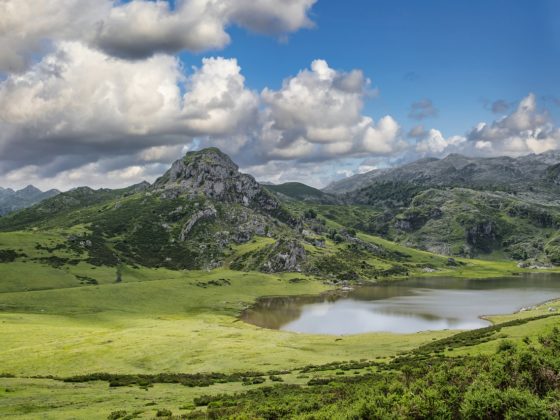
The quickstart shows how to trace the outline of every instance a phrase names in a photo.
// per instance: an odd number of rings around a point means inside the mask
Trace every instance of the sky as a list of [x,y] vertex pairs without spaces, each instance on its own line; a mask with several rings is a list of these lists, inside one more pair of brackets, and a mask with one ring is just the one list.
[[114,188],[156,178],[187,151],[215,145],[228,153],[244,172],[253,174],[258,180],[272,182],[301,181],[319,188],[344,177],[429,156],[443,157],[452,152],[475,156],[516,156],[560,149],[560,2],[553,0],[234,0],[117,1],[103,0],[0,0],[0,186],[20,188],[28,184],[64,190],[83,185]]

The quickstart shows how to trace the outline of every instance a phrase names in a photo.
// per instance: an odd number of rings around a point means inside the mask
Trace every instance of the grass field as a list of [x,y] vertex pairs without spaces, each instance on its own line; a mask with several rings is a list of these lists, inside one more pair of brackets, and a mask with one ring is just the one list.
[[[153,418],[159,409],[168,409],[177,415],[193,409],[193,399],[199,395],[237,392],[271,384],[270,371],[283,371],[279,375],[285,383],[304,384],[312,377],[336,374],[328,370],[305,375],[300,371],[304,366],[354,360],[383,362],[423,345],[453,335],[453,331],[426,332],[406,335],[380,333],[338,337],[302,334],[264,329],[238,321],[239,313],[260,296],[318,294],[331,288],[320,279],[299,274],[275,275],[219,269],[208,271],[174,271],[158,268],[122,267],[122,282],[115,282],[115,268],[88,264],[78,253],[56,247],[72,232],[64,231],[0,233],[0,249],[12,249],[21,254],[15,261],[0,264],[0,418],[107,418],[111,412],[123,409],[139,418]],[[114,374],[203,373],[231,373],[259,371],[265,379],[264,384],[244,385],[239,382],[218,383],[205,387],[188,387],[178,384],[156,384],[145,389],[139,386],[111,387],[105,381],[70,383],[44,377],[51,376],[59,378],[103,372]],[[448,267],[447,258],[397,245],[373,236],[360,234],[361,239],[411,256],[411,266],[433,265],[437,271],[411,270],[413,275],[473,277],[497,277],[523,271],[510,262],[462,260],[458,267]],[[550,330],[557,321],[551,318],[505,329],[502,333],[516,340]],[[500,336],[491,341],[467,348],[454,350],[454,355],[493,351]],[[525,312],[491,318],[496,323],[543,313],[556,303]],[[268,238],[236,247],[235,253],[242,254],[272,243]],[[73,259],[72,264],[53,264],[53,257]],[[355,370],[356,375],[370,371],[364,368]]]

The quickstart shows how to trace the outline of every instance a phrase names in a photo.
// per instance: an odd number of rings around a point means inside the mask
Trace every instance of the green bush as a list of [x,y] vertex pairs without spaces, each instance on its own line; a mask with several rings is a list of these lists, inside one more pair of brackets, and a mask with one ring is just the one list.
[[171,417],[173,414],[170,410],[166,409],[159,409],[156,414],[156,417]]

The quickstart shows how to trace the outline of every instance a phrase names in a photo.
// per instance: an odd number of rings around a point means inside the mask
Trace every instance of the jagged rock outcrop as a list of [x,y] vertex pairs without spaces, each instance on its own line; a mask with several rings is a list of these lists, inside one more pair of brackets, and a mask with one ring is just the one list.
[[182,159],[175,161],[170,169],[154,183],[152,189],[169,195],[180,194],[189,194],[194,195],[201,194],[209,198],[223,202],[241,204],[248,207],[253,207],[265,212],[273,212],[280,208],[280,204],[272,195],[265,191],[253,177],[239,172],[238,167],[228,156],[215,147],[195,152],[188,152]]
[[193,228],[199,221],[203,220],[207,220],[216,217],[217,211],[213,206],[209,206],[208,208],[195,212],[183,227],[179,236],[179,241],[185,241]]
[[272,247],[269,255],[266,261],[262,266],[261,271],[266,272],[301,272],[303,268],[303,265],[306,260],[306,255],[304,247],[297,240],[278,240]]

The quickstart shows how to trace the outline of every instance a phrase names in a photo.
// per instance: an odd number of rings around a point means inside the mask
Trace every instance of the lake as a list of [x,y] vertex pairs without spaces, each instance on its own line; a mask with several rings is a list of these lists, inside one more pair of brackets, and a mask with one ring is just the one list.
[[527,307],[560,297],[560,275],[535,274],[505,278],[480,280],[447,278],[421,278],[376,285],[359,287],[349,291],[338,291],[315,296],[277,297],[263,298],[241,315],[242,320],[261,327],[304,333],[342,335],[373,332],[414,333],[419,331],[453,329],[469,330],[484,327],[491,324],[479,316],[513,313]]

